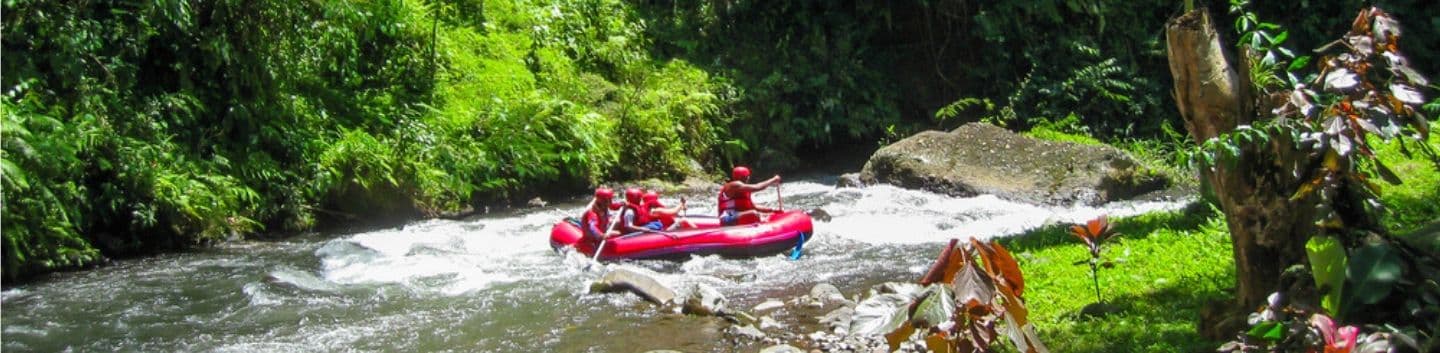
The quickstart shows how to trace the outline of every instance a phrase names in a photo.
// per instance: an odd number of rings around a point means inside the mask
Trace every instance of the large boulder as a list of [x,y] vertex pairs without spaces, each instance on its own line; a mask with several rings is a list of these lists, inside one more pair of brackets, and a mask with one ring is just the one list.
[[1023,136],[990,124],[970,123],[949,132],[926,131],[887,146],[874,153],[861,172],[861,179],[866,183],[887,183],[906,188],[920,189],[960,197],[992,194],[1003,199],[1040,204],[1063,205],[1079,204],[1096,205],[1129,198],[1166,187],[1171,182],[1162,175],[1142,166],[1124,152],[1112,147],[1040,140]]
[[597,281],[592,283],[590,289],[591,293],[632,292],[651,302],[661,305],[667,305],[676,303],[677,292],[657,280],[655,273],[641,268],[625,266],[606,273]]

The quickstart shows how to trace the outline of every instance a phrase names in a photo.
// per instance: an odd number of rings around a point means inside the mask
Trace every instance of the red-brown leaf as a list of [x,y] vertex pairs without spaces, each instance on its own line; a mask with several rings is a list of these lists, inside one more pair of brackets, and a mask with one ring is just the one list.
[[1004,281],[1002,283],[1011,288],[1018,294],[1023,292],[1024,286],[1023,275],[1017,262],[1004,247],[997,242],[993,241],[986,243],[972,239],[972,245],[979,250],[987,272],[993,278],[997,278]]
[[958,269],[959,264],[953,264],[954,257],[953,255],[955,247],[959,239],[952,239],[948,245],[941,252],[936,261],[926,273],[918,282],[922,285],[928,285],[932,283],[949,283]]
[[[984,316],[992,311],[990,306],[994,299],[995,293],[994,285],[983,275],[972,261],[962,268],[956,276],[952,289],[954,293],[957,308],[962,308],[973,316]],[[969,259],[969,254],[961,247],[961,252],[966,252],[965,257]]]

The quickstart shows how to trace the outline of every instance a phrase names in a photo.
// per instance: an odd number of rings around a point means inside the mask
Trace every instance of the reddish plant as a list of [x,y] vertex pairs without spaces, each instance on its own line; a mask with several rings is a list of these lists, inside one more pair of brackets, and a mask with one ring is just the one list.
[[1082,260],[1075,263],[1076,265],[1089,264],[1094,285],[1097,302],[1103,302],[1100,292],[1100,288],[1098,280],[1098,271],[1099,267],[1110,268],[1115,265],[1110,261],[1102,261],[1102,250],[1106,241],[1121,234],[1114,231],[1104,214],[1089,221],[1084,225],[1073,225],[1069,232],[1082,240],[1089,251],[1091,258],[1087,260]]

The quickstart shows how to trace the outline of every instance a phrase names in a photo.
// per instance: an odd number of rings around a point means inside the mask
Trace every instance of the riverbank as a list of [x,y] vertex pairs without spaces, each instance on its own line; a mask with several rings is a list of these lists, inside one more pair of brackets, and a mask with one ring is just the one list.
[[[999,240],[1018,260],[1026,279],[1026,301],[1039,336],[1052,352],[1194,352],[1214,349],[1220,343],[1202,338],[1196,329],[1201,312],[1209,302],[1226,300],[1234,278],[1228,235],[1222,216],[1198,202],[1179,210],[1155,212],[1112,220],[1116,230],[1124,234],[1105,251],[1105,258],[1114,262],[1116,267],[1100,271],[1101,294],[1108,309],[1101,311],[1086,308],[1097,302],[1087,267],[1072,264],[1089,258],[1085,248],[1068,233],[1068,224],[1055,224]],[[754,352],[774,345],[789,345],[803,352],[872,352],[886,346],[880,337],[856,337],[846,335],[855,303],[893,284],[826,282],[791,296],[755,298],[731,304],[758,318],[755,323],[737,323],[723,330],[737,351]],[[901,347],[901,352],[923,352],[924,343],[915,337]],[[897,256],[934,259],[941,245],[935,244],[933,251],[921,251]],[[885,282],[913,283],[919,275],[896,276]]]

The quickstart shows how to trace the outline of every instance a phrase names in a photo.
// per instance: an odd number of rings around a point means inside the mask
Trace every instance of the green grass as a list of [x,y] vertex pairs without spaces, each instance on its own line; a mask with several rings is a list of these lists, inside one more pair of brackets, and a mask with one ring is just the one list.
[[[1403,154],[1398,143],[1393,142],[1386,144],[1373,140],[1371,142],[1379,159],[1401,178],[1402,184],[1396,185],[1380,182],[1382,193],[1381,199],[1389,210],[1382,220],[1385,226],[1395,234],[1405,234],[1416,230],[1429,223],[1440,221],[1440,191],[1440,168],[1417,154],[1415,158],[1407,158]],[[1431,146],[1440,147],[1440,133],[1436,133],[1440,126],[1440,121],[1431,123],[1431,132],[1428,142]]]
[[1106,301],[1119,310],[1102,318],[1083,317],[1078,313],[1087,305],[1096,302],[1088,267],[1072,264],[1088,258],[1088,253],[1077,239],[1067,233],[1068,225],[1050,226],[1001,242],[1014,253],[1026,276],[1026,300],[1041,338],[1052,352],[1188,352],[1211,351],[1221,343],[1204,339],[1196,331],[1201,309],[1207,302],[1229,298],[1235,277],[1228,234],[1222,217],[1202,205],[1194,205],[1185,210],[1148,214],[1111,221],[1122,235],[1106,246],[1103,257],[1117,261],[1115,268],[1100,270],[1101,292]]

